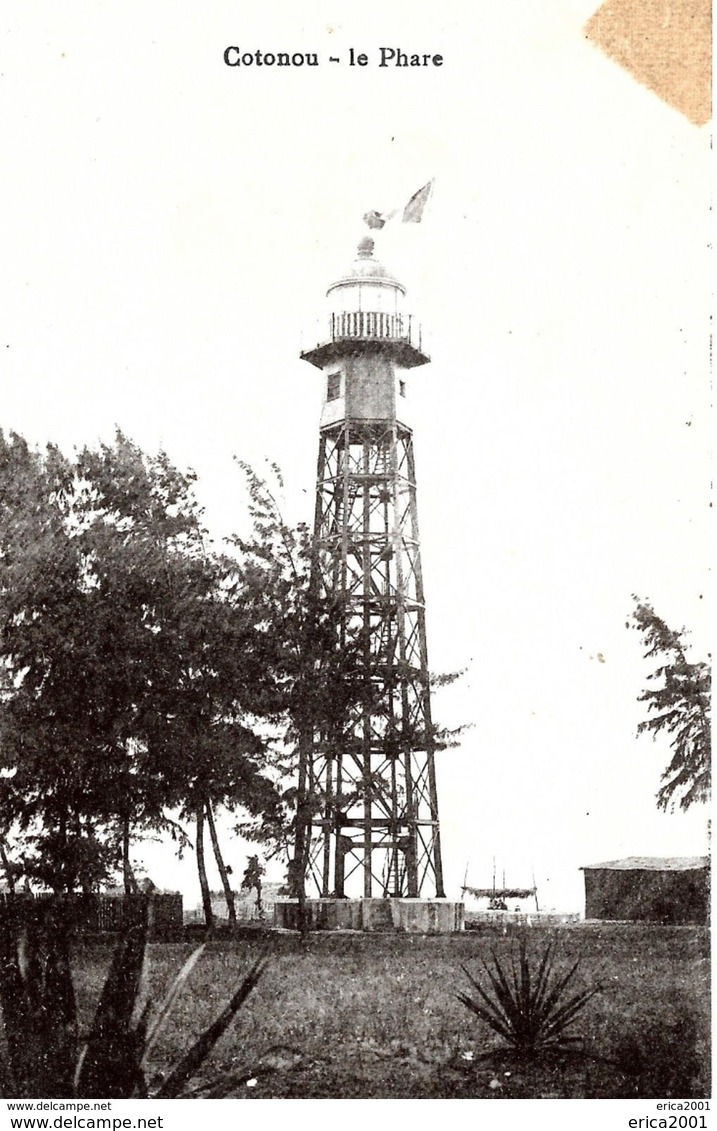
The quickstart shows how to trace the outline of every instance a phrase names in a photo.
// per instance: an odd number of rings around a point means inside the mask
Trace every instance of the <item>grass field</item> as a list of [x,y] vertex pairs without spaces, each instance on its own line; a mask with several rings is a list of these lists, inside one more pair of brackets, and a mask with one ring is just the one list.
[[[709,1095],[709,953],[706,929],[607,924],[528,933],[531,951],[540,954],[549,936],[558,939],[558,964],[561,969],[580,956],[579,985],[604,987],[588,1003],[573,1030],[584,1039],[583,1053],[519,1064],[489,1029],[462,1006],[455,994],[468,986],[461,964],[478,974],[481,956],[510,954],[515,938],[490,929],[449,936],[316,934],[305,937],[275,933],[211,940],[157,1047],[154,1068],[160,1074],[214,1017],[251,961],[265,951],[271,964],[257,988],[202,1069],[201,1085],[217,1079],[219,1093],[242,1097],[483,1097],[704,1097]],[[77,991],[83,1017],[88,1021],[110,956],[108,948],[86,945],[75,956]],[[189,944],[153,944],[149,949],[149,985],[153,999],[162,994],[193,947]]]

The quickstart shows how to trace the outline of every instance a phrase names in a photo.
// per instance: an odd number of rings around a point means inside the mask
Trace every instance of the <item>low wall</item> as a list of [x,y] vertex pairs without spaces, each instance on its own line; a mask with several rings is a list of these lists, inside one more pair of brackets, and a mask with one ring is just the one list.
[[[304,904],[305,914],[304,929],[313,931],[342,930],[389,932],[393,931],[432,934],[452,933],[464,929],[463,903],[443,899],[411,899],[405,898],[383,899],[376,898],[348,899],[307,899]],[[300,930],[299,900],[277,900],[274,906],[274,925],[280,929]]]
[[465,912],[465,921],[467,929],[485,926],[503,926],[514,925],[530,927],[547,926],[560,926],[578,922],[582,919],[578,912],[512,912],[490,911]]

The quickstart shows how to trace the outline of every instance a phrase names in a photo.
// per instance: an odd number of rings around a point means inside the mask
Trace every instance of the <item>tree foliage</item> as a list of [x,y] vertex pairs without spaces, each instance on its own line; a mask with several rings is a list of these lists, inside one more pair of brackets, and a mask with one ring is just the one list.
[[242,879],[242,890],[251,891],[256,891],[258,917],[262,920],[264,916],[262,898],[262,879],[265,873],[265,866],[260,862],[258,854],[248,856],[247,862]]
[[[280,501],[284,485],[279,467],[271,463],[266,477],[259,476],[248,464],[238,461],[246,481],[251,529],[249,536],[232,539],[237,556],[237,583],[252,610],[252,619],[263,636],[267,678],[262,705],[264,724],[272,726],[273,775],[281,796],[281,804],[271,811],[267,808],[254,820],[239,825],[240,834],[265,845],[270,855],[280,855],[287,860],[293,892],[300,886],[301,863],[294,858],[299,805],[309,803],[301,800],[298,779],[298,751],[316,732],[331,733],[338,742],[343,731],[350,726],[351,710],[370,691],[357,642],[339,634],[342,610],[337,602],[318,593],[312,582],[312,543],[309,529],[303,522],[291,527],[284,518]],[[322,799],[315,797],[311,801],[319,808]]]
[[[322,808],[323,799],[303,792],[297,779],[298,751],[318,735],[335,746],[351,741],[356,717],[374,710],[382,691],[366,668],[363,629],[348,626],[338,600],[318,593],[312,570],[312,541],[307,525],[287,525],[279,504],[283,483],[275,465],[263,479],[244,463],[251,531],[220,550],[210,541],[195,494],[195,475],[175,468],[164,452],[150,457],[118,431],[113,443],[83,449],[70,459],[52,445],[38,452],[20,436],[0,434],[0,862],[10,885],[29,879],[57,891],[92,890],[121,871],[127,891],[136,890],[130,848],[142,836],[168,832],[183,848],[191,821],[207,923],[212,917],[203,843],[208,830],[232,918],[233,897],[219,842],[217,813],[235,814],[236,830],[286,857],[298,888],[305,865],[295,851],[297,827],[311,823],[304,807]],[[451,745],[452,734],[435,729],[433,744]]]
[[638,697],[639,702],[646,704],[647,717],[638,725],[638,734],[649,733],[655,738],[663,734],[669,738],[672,757],[662,775],[662,784],[657,794],[657,807],[666,810],[677,801],[681,809],[686,810],[694,803],[708,801],[711,790],[711,756],[710,701],[711,670],[709,662],[688,660],[686,630],[674,631],[660,618],[648,602],[634,596],[635,607],[630,621],[642,637],[645,658],[656,660],[658,665],[648,677],[650,684]]
[[261,643],[242,593],[232,587],[237,573],[232,560],[210,548],[193,491],[194,474],[178,472],[163,453],[150,458],[119,433],[112,444],[84,450],[70,461],[51,445],[44,453],[31,450],[20,436],[0,437],[0,745],[2,834],[15,830],[23,841],[26,872],[54,890],[93,889],[120,864],[130,882],[129,844],[141,832],[168,830],[181,841],[187,838],[171,812],[195,815],[217,806],[244,806],[254,814],[278,804],[271,778],[264,776],[264,742],[249,720],[262,708],[265,666]]

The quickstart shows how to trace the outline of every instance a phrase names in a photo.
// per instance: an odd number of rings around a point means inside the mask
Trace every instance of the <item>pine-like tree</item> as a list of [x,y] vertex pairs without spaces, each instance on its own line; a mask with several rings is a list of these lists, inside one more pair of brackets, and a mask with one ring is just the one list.
[[711,757],[710,702],[711,670],[709,662],[689,660],[687,655],[686,630],[674,631],[660,618],[649,603],[635,596],[635,608],[631,616],[631,623],[642,636],[645,658],[656,659],[659,665],[648,677],[650,684],[638,697],[638,701],[646,704],[647,716],[638,726],[638,734],[649,733],[655,738],[661,734],[669,735],[672,757],[661,777],[662,784],[656,796],[658,808],[665,810],[677,803],[684,811],[694,803],[708,801],[711,790]]

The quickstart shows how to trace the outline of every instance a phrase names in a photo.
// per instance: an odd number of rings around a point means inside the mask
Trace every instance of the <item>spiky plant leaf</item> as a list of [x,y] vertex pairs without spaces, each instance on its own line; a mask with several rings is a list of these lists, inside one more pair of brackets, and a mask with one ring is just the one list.
[[177,998],[185,986],[193,969],[206,949],[206,944],[202,944],[192,952],[177,975],[159,1007],[153,1021],[148,1030],[142,1061],[145,1064],[161,1030],[166,1022]]
[[267,965],[266,960],[262,957],[257,960],[242,981],[228,1004],[216,1020],[199,1038],[169,1074],[156,1093],[157,1098],[176,1098],[186,1082],[198,1068],[227,1028],[242,1005],[257,984]]
[[590,999],[600,990],[600,986],[586,988],[566,998],[566,994],[579,966],[579,960],[564,973],[556,974],[554,963],[554,943],[548,943],[537,965],[537,969],[532,969],[526,941],[523,937],[509,955],[507,969],[492,951],[492,967],[482,962],[491,987],[484,987],[463,967],[464,971],[477,994],[477,999],[464,993],[457,995],[462,1004],[492,1028],[521,1056],[532,1056],[539,1053],[568,1047],[581,1039],[566,1032]]
[[[75,995],[69,965],[68,932],[59,920],[64,911],[48,901],[18,911],[11,901],[0,900],[0,962],[0,1002],[5,1040],[0,1042],[0,1093],[7,1097],[34,1097],[129,1098],[147,1096],[143,1067],[146,1055],[204,948],[197,949],[184,964],[149,1029],[151,1002],[141,1005],[144,995],[144,958],[147,937],[149,905],[145,899],[128,902],[129,922],[115,950],[90,1030],[78,1060]],[[258,982],[267,964],[263,957],[253,965],[218,1018],[195,1043],[168,1076],[157,1095],[176,1097],[218,1040]]]
[[495,1031],[510,1043],[512,1043],[512,1031],[505,1023],[490,1010],[478,1004],[475,1000],[464,994],[458,993],[458,998],[470,1011],[474,1013],[483,1020]]
[[482,1001],[482,1005],[464,994],[459,994],[459,998],[465,1006],[487,1021],[493,1028],[508,1040],[510,1040],[511,1029],[507,1017],[500,1010],[483,988],[475,980],[463,966],[465,972]]
[[550,1016],[555,1009],[559,1000],[576,974],[579,967],[579,958],[570,969],[560,978],[555,981],[552,986],[549,986],[540,1007],[540,1013],[541,1019]]
[[539,1012],[549,987],[549,976],[555,948],[554,942],[550,941],[547,945],[542,956],[537,973],[535,984],[534,1007]]
[[2,900],[3,915],[0,930],[0,993],[6,1048],[3,1094],[29,1097],[71,1096],[77,1034],[73,990],[69,967],[68,942],[68,925],[63,907],[55,908],[48,900],[32,904],[23,900],[22,911],[14,896]]
[[585,990],[571,998],[554,1014],[552,1018],[544,1027],[545,1039],[552,1039],[553,1034],[562,1034],[589,1000],[599,991],[600,987],[594,987]]
[[73,1095],[73,1082],[78,1050],[78,1027],[75,995],[71,972],[68,940],[69,924],[65,909],[48,904],[44,920],[44,944],[41,1013],[45,1044],[44,1059],[48,1072],[46,1076],[47,1084],[57,1096],[69,1097]]
[[2,914],[0,918],[0,1001],[7,1051],[5,1095],[22,1095],[31,1069],[27,1035],[31,1030],[29,1011],[20,965],[18,950],[18,929],[15,902],[11,897],[3,900]]
[[143,899],[131,904],[131,923],[116,948],[90,1031],[79,1061],[75,1078],[76,1093],[84,1098],[141,1096],[146,1092],[141,1064],[145,1034],[132,1024],[140,992],[148,927],[148,901]]
[[495,952],[491,949],[491,954],[496,972],[492,972],[486,961],[483,965],[490,979],[498,999],[502,1003],[509,1006],[513,999],[513,995],[506,976]]

